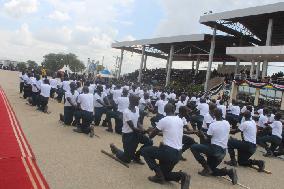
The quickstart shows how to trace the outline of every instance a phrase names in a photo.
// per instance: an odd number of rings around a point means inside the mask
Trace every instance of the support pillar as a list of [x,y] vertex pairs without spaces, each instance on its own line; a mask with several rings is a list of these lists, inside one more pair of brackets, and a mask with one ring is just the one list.
[[174,45],[171,45],[170,53],[169,55],[168,62],[168,66],[166,80],[166,88],[170,83],[170,78],[172,66],[174,51]]
[[123,63],[124,49],[121,49],[121,54],[119,66],[118,76],[118,80],[120,78],[122,65]]
[[254,106],[258,106],[259,102],[260,93],[260,89],[258,88],[256,88],[255,97],[254,102]]
[[196,62],[192,61],[192,74],[194,70],[195,63]]
[[146,71],[147,57],[148,57],[146,53],[144,59],[144,61],[143,70]]
[[257,62],[256,73],[256,75],[257,79],[256,77],[257,81],[260,75],[260,66],[261,62]]
[[255,64],[255,60],[252,60],[252,62],[250,72],[250,77],[252,80],[253,74],[254,76]]
[[284,110],[284,90],[282,93],[281,103],[280,110]]
[[[266,45],[267,46],[271,46],[271,42],[273,29],[273,19],[269,19],[267,32]],[[266,59],[263,63],[262,72],[262,78],[266,77],[267,76],[268,62]]]
[[200,61],[200,57],[198,57],[196,64],[196,68],[195,75],[197,75],[199,71]]
[[216,29],[217,31],[216,27],[216,25],[213,30],[213,34],[211,42],[211,45],[209,57],[208,65],[206,77],[206,81],[205,83],[204,90],[207,91],[208,89],[208,83],[210,79],[211,73],[212,64],[214,55],[215,47]]
[[225,66],[226,65],[226,61],[223,61],[223,66]]
[[232,85],[231,90],[229,103],[233,102],[232,101],[232,100],[236,100],[236,99],[238,92],[238,84],[237,86],[235,82],[232,82]]
[[142,48],[142,53],[140,66],[138,78],[138,83],[141,84],[142,76],[142,72],[144,61],[145,55],[144,57],[145,53],[145,45],[143,45]]
[[240,59],[238,58],[236,63],[235,70],[235,75],[239,73],[240,61]]

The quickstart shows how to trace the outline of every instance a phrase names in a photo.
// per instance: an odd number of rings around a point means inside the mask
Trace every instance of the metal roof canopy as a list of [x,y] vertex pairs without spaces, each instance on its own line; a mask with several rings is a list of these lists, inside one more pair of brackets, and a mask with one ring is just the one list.
[[242,60],[250,62],[252,60],[256,61],[257,62],[262,62],[265,60],[266,60],[270,62],[284,62],[284,46],[259,46],[257,47],[230,47],[226,49],[228,55],[238,58],[242,59]]
[[[131,52],[142,54],[142,46],[145,45],[146,47],[146,52],[147,56],[152,56],[158,58],[167,59],[172,45],[176,46],[174,54],[173,61],[193,61],[199,58],[201,62],[202,61],[208,61],[211,44],[212,35],[208,34],[193,34],[191,35],[183,35],[177,36],[156,38],[131,41],[119,42],[112,44],[112,48],[121,49]],[[238,46],[239,42],[238,38],[232,36],[228,36],[216,35],[216,46],[214,56],[214,62],[235,62],[236,58],[226,55],[226,47],[231,47]],[[243,46],[251,46],[253,45],[244,41]]]
[[200,17],[200,23],[212,27],[216,26],[218,30],[237,37],[241,37],[244,39],[257,45],[265,45],[267,31],[267,27],[269,19],[273,19],[273,24],[272,45],[284,45],[284,2],[267,5],[241,9],[219,13],[205,15]]

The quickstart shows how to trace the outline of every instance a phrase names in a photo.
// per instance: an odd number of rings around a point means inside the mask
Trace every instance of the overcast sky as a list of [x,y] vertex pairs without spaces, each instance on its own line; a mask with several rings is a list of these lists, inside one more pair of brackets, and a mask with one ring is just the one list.
[[[111,70],[115,61],[113,57],[121,53],[110,48],[111,43],[115,41],[131,40],[164,36],[199,33],[207,33],[212,31],[207,28],[199,24],[199,17],[205,12],[211,11],[218,12],[278,2],[282,0],[174,0],[0,0],[0,59],[9,59],[23,61],[31,59],[41,63],[43,55],[48,53],[71,52],[79,56],[80,59],[86,62],[88,57],[100,61],[104,55],[105,59],[104,64]],[[138,55],[127,53],[125,59],[122,72],[129,72],[138,68],[140,59]],[[165,66],[165,62],[160,60],[150,58],[147,65],[152,68]],[[191,68],[190,63],[174,63],[174,67],[179,68]]]

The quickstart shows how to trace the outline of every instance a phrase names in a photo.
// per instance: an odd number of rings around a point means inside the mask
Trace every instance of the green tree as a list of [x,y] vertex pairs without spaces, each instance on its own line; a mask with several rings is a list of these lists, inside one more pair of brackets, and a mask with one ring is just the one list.
[[55,72],[62,68],[64,65],[64,59],[65,55],[63,54],[59,54],[51,53],[46,55],[45,54],[44,59],[42,63],[42,66],[52,72]]
[[39,66],[38,65],[35,61],[29,60],[28,59],[27,64],[29,69],[35,69]]
[[17,64],[17,70],[22,71],[24,71],[27,67],[26,63],[25,62],[21,62]]
[[79,72],[84,70],[85,68],[85,66],[83,62],[79,60],[75,54],[70,53],[68,54],[67,54],[65,58],[66,58],[66,63],[67,61],[66,65],[70,65],[69,66],[72,72]]

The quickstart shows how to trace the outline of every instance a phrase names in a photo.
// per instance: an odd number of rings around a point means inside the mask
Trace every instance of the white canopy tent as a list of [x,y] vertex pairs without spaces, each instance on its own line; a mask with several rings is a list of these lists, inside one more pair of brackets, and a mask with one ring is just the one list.
[[69,65],[64,65],[63,68],[62,68],[59,70],[57,70],[63,72],[67,71],[68,74],[73,73],[70,68]]

